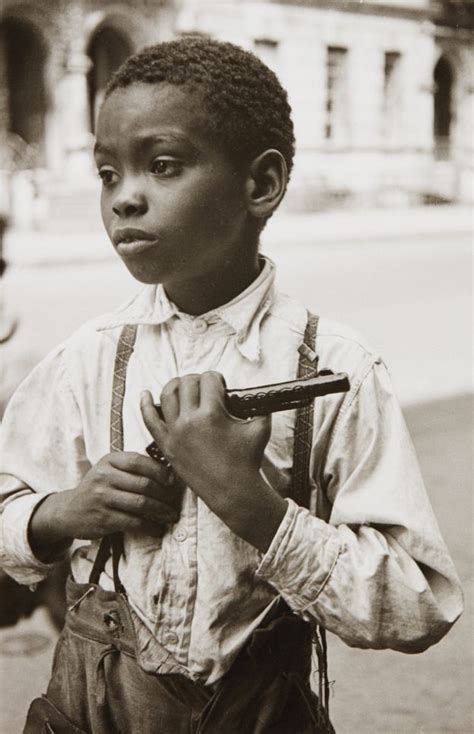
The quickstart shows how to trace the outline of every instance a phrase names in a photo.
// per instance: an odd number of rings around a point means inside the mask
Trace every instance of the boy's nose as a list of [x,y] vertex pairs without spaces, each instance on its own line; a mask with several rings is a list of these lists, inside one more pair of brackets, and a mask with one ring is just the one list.
[[145,196],[138,193],[131,193],[117,197],[113,204],[113,212],[118,216],[123,218],[146,213],[148,206]]

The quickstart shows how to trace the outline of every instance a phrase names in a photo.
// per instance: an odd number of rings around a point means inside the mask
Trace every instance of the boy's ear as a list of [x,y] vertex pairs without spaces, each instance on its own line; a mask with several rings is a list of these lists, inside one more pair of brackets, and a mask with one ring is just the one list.
[[267,219],[278,206],[286,190],[288,179],[288,174],[286,162],[282,154],[278,150],[270,149],[257,156],[251,163],[246,183],[247,205],[249,213],[259,219]]

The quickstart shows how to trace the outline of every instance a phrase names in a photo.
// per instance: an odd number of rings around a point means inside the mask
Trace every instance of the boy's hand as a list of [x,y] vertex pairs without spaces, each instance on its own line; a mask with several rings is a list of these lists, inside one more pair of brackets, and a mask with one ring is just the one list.
[[47,549],[48,545],[72,538],[95,539],[114,532],[125,531],[137,531],[152,535],[163,535],[165,525],[176,522],[178,518],[184,485],[178,484],[172,472],[146,456],[130,452],[119,452],[106,455],[90,469],[76,488],[49,495],[45,501],[39,505],[32,517],[29,532],[32,549],[40,558],[42,549]]
[[193,374],[171,380],[162,391],[160,400],[164,421],[160,419],[149,392],[143,393],[141,405],[144,421],[150,433],[180,478],[236,533],[260,549],[266,550],[286,510],[286,503],[263,479],[260,474],[263,453],[270,436],[271,420],[269,416],[244,421],[229,415],[224,403],[225,380],[218,372],[207,372],[200,375]]

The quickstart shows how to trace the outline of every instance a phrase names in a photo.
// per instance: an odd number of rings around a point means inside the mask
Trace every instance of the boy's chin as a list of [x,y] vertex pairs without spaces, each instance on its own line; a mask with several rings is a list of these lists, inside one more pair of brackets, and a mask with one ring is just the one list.
[[127,269],[134,279],[143,284],[155,285],[161,283],[162,279],[159,274],[155,272],[145,268],[135,267],[129,262],[124,262]]

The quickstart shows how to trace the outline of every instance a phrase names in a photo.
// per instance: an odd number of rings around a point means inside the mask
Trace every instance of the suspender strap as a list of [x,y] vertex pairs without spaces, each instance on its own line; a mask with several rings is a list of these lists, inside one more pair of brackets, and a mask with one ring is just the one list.
[[[125,325],[122,330],[118,342],[114,368],[111,409],[110,432],[110,447],[112,451],[123,451],[123,405],[125,393],[127,369],[130,358],[133,351],[136,338],[137,325]],[[90,576],[90,583],[97,584],[111,552],[112,556],[113,579],[115,591],[125,593],[119,578],[118,569],[120,558],[123,552],[123,533],[115,533],[102,539]]]
[[110,448],[112,452],[117,451],[123,451],[123,405],[125,393],[126,379],[128,364],[135,344],[137,329],[137,325],[125,325],[122,330],[118,342],[114,370],[112,393],[110,430]]
[[[309,405],[298,409],[296,414],[294,440],[293,458],[292,497],[298,505],[308,508],[310,503],[310,481],[309,472],[312,444],[314,405],[313,400]],[[300,355],[297,374],[297,378],[308,378],[316,375],[318,359],[315,352],[318,321],[318,317],[308,312],[308,318],[304,338],[304,343],[299,351]]]
[[100,576],[110,555],[111,549],[111,544],[110,540],[111,536],[105,536],[101,541],[89,578],[89,583],[94,584],[98,584]]
[[[310,465],[313,435],[314,401],[310,405],[298,409],[295,422],[294,444],[292,497],[298,505],[309,508],[311,488],[310,479]],[[329,721],[329,685],[327,665],[327,649],[325,629],[319,625],[313,624],[313,642],[318,662],[319,684],[319,704],[322,709],[320,713],[325,724],[321,731],[334,731]],[[316,341],[318,322],[318,317],[308,312],[308,318],[304,337],[304,341],[299,350],[300,355],[297,374],[298,378],[308,378],[318,374],[318,358],[316,352]]]

